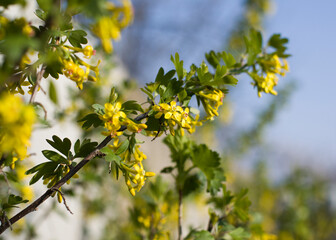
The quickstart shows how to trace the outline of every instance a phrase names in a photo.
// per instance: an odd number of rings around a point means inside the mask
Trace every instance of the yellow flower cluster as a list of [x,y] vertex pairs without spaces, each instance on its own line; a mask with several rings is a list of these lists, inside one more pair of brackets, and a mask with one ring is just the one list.
[[277,55],[273,55],[269,60],[262,60],[260,63],[263,73],[260,77],[258,74],[253,73],[249,75],[255,80],[253,81],[252,85],[257,87],[258,89],[258,96],[261,97],[261,92],[270,93],[274,95],[277,95],[277,93],[274,89],[274,88],[277,84],[279,79],[278,75],[285,76],[286,72],[290,71],[289,70],[288,64],[286,60],[284,59],[280,60],[280,59]]
[[[162,230],[162,225],[164,225],[167,221],[167,220],[164,214],[168,211],[162,211],[162,209],[165,210],[164,207],[164,206],[168,204],[164,203],[160,208],[155,211],[151,210],[153,209],[143,208],[145,207],[140,208],[140,212],[138,218],[137,216],[137,221],[142,224],[145,228],[150,229],[151,227],[155,227],[159,229],[158,230]],[[154,239],[167,239],[165,238],[160,238],[160,235],[164,233],[161,231],[159,233],[155,235]]]
[[104,121],[104,127],[108,130],[104,132],[102,132],[103,135],[115,137],[122,135],[122,131],[118,131],[121,127],[122,125],[127,126],[127,129],[132,132],[137,133],[141,131],[142,129],[146,129],[147,128],[146,124],[140,123],[136,123],[127,117],[125,113],[121,110],[121,106],[122,106],[120,102],[116,102],[115,104],[107,103],[104,105],[105,109],[105,114],[101,116],[100,115],[100,119]]
[[[76,83],[79,89],[83,89],[83,82],[86,80],[93,81],[93,82],[97,81],[97,77],[99,76],[99,71],[98,67],[100,63],[100,61],[99,60],[96,66],[93,66],[89,64],[88,64],[77,57],[75,63],[70,57],[69,61],[64,59],[62,60],[64,67],[63,71],[64,75]],[[64,46],[65,51],[69,51],[69,49],[75,51],[71,53],[75,53],[79,52],[83,53],[86,58],[90,58],[91,56],[95,55],[96,51],[94,50],[92,46],[89,45],[84,48],[83,49],[69,46]],[[95,76],[89,75],[92,70],[95,74]],[[81,66],[86,67],[85,72],[84,70]]]
[[214,89],[215,90],[211,90],[207,89],[203,91],[200,91],[197,95],[201,97],[201,101],[203,105],[205,111],[207,115],[206,120],[213,120],[214,118],[214,116],[218,116],[218,109],[223,103],[224,94],[222,91]]
[[175,134],[175,126],[177,125],[180,131],[182,136],[184,135],[184,129],[186,129],[189,133],[193,133],[195,130],[195,126],[199,126],[203,124],[202,123],[198,121],[198,117],[197,115],[195,119],[192,119],[189,113],[189,108],[185,108],[184,111],[181,106],[177,106],[175,101],[171,101],[170,105],[166,103],[162,103],[158,105],[154,105],[153,108],[154,111],[157,112],[154,116],[157,120],[163,116],[168,121],[164,123],[167,124],[169,128],[170,133],[174,136]]
[[[144,185],[147,178],[150,177],[155,176],[155,173],[151,172],[145,172],[142,162],[145,159],[147,159],[147,157],[144,153],[140,151],[140,145],[135,145],[133,149],[128,149],[119,156],[123,159],[120,166],[124,171],[125,182],[131,195],[135,196],[136,192],[139,192]],[[119,139],[115,138],[113,145],[109,145],[110,149],[117,150],[120,146]]]
[[36,117],[33,107],[25,105],[20,98],[11,94],[3,94],[0,98],[0,127],[0,155],[13,155],[13,163],[18,159],[22,159],[26,157],[27,153],[27,147],[30,143],[29,144],[29,139],[31,135],[33,125]]
[[111,2],[107,3],[106,9],[110,14],[110,16],[104,16],[99,19],[97,23],[92,26],[92,32],[101,39],[102,45],[105,52],[110,53],[114,50],[111,41],[112,40],[118,40],[120,37],[120,33],[122,29],[126,27],[132,22],[133,18],[133,9],[130,0],[122,0],[122,6],[117,6]]
[[[76,82],[78,88],[81,89],[83,88],[83,82],[86,80],[95,82],[96,80],[97,82],[97,78],[99,75],[98,65],[100,64],[100,60],[96,66],[94,66],[90,65],[79,59],[78,60],[79,63],[76,63],[71,60],[63,60],[64,67],[63,71],[64,75],[73,81]],[[95,73],[96,76],[89,75],[91,70]],[[86,67],[86,68],[85,72],[84,70],[81,66],[81,65]]]

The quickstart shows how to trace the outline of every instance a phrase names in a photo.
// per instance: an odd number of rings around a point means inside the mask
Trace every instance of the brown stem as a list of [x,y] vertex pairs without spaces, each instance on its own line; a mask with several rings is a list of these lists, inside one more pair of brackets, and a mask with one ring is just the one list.
[[[36,211],[38,207],[52,195],[54,191],[56,191],[63,185],[72,177],[85,165],[91,160],[97,156],[102,156],[100,150],[108,144],[112,140],[111,136],[107,136],[96,148],[81,161],[73,168],[60,180],[52,187],[50,188],[40,197],[24,209],[11,218],[9,221],[1,222],[0,231],[0,235],[9,227],[16,222],[31,212]],[[133,120],[139,121],[149,116],[147,112],[140,115]],[[124,131],[126,128],[126,126],[122,126],[118,131]]]
[[181,240],[182,238],[182,200],[183,194],[182,189],[179,189],[178,192],[179,197],[178,202],[178,240]]
[[57,189],[53,189],[56,191],[61,195],[63,202],[67,210],[72,214],[73,214],[73,213],[67,204],[64,194],[60,191],[62,190]]
[[44,113],[44,120],[47,120],[47,111],[45,107],[44,108],[43,104],[40,103],[35,101],[34,104],[40,106],[42,109]]
[[29,103],[33,103],[35,99],[37,92],[40,86],[41,81],[43,77],[44,71],[45,73],[46,66],[44,65],[42,65],[42,69],[41,70],[37,75],[37,79],[35,85],[33,87],[33,91],[31,97],[29,101]]

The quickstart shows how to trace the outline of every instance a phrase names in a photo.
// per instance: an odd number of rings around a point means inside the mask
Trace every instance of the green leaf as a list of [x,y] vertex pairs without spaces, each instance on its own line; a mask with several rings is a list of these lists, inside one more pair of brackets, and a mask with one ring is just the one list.
[[35,15],[41,19],[41,20],[45,21],[47,18],[47,13],[41,10],[42,9],[38,9],[35,11]]
[[53,151],[47,150],[43,150],[42,153],[46,158],[54,162],[58,163],[62,164],[60,163],[67,164],[68,162],[68,160],[62,156],[57,153]]
[[260,32],[252,29],[249,34],[249,37],[244,37],[246,47],[246,51],[248,55],[248,62],[247,60],[248,65],[250,65],[254,64],[254,62],[258,54],[262,52],[262,36]]
[[80,140],[79,139],[75,142],[74,146],[74,150],[76,155],[79,151],[80,149]]
[[63,64],[60,60],[59,56],[62,54],[57,52],[58,51],[52,52],[53,51],[48,51],[47,54],[47,56],[45,60],[44,59],[40,59],[40,60],[45,61],[46,67],[43,77],[46,78],[50,75],[54,78],[57,79],[59,78],[59,74],[63,74],[64,65]]
[[21,196],[13,195],[15,194],[11,194],[8,196],[8,200],[7,203],[2,204],[2,209],[4,210],[10,208],[17,207],[16,205],[23,203],[27,203],[28,201],[29,200],[24,200]]
[[150,116],[147,119],[146,126],[147,124],[147,126],[146,130],[149,131],[159,131],[161,130],[160,123],[159,119],[154,118],[156,117]]
[[68,39],[72,46],[82,48],[81,44],[87,44],[88,40],[84,37],[88,34],[85,31],[81,30],[72,30],[74,31],[70,31],[69,34]]
[[128,140],[126,140],[128,139],[124,140],[117,150],[115,152],[116,155],[120,155],[121,154],[127,150],[130,144]]
[[219,167],[220,165],[220,158],[218,153],[209,149],[205,144],[200,144],[202,145],[194,145],[193,151],[191,153],[192,160],[195,166],[199,168],[205,175],[207,179],[207,191],[208,191],[213,195],[220,190],[221,186],[221,184],[225,179],[224,175],[221,168]]
[[155,82],[157,83],[161,83],[164,77],[164,70],[161,66],[156,76]]
[[44,167],[48,162],[44,162],[44,163],[39,164],[30,169],[25,172],[26,175],[28,175],[38,171]]
[[183,165],[184,162],[190,158],[192,147],[192,142],[185,136],[181,136],[177,134],[175,136],[169,135],[162,141],[169,147],[169,148],[171,152],[171,157],[173,162]]
[[224,237],[225,240],[246,240],[250,239],[251,235],[247,232],[241,227],[239,227],[225,234]]
[[[53,175],[53,174],[55,170],[59,165],[58,163],[52,162],[45,162],[47,163],[42,163],[43,165],[39,167],[37,172],[32,178],[29,183],[31,185],[38,181],[38,180],[44,176],[48,176]],[[29,170],[25,173],[27,174],[32,171],[33,168]],[[35,168],[34,170],[36,170]]]
[[283,57],[285,58],[291,56],[283,53],[287,50],[287,47],[284,45],[288,43],[288,39],[286,38],[281,38],[281,35],[279,34],[273,34],[269,40],[268,43],[268,45],[276,49],[277,54],[279,57]]
[[217,68],[220,63],[220,59],[219,58],[214,51],[210,51],[210,52],[205,54],[205,56],[210,65],[211,65],[215,68]]
[[119,167],[122,160],[122,158],[114,153],[114,151],[108,147],[103,147],[105,148],[101,149],[101,152],[105,154],[105,157],[104,157],[107,162],[115,162]]
[[24,200],[21,196],[17,196],[13,194],[10,194],[8,198],[8,204],[12,205],[16,205],[21,203],[25,203],[29,201],[28,200]]
[[54,104],[58,105],[58,98],[56,88],[53,82],[51,80],[49,83],[49,97]]
[[174,63],[177,75],[179,80],[182,80],[186,74],[186,70],[183,69],[183,61],[180,61],[179,58],[179,54],[177,53],[175,53],[175,60],[172,54],[171,57],[171,61]]
[[251,204],[251,201],[247,198],[248,189],[242,189],[237,195],[236,193],[234,207],[234,212],[241,221],[246,222],[249,218],[249,208]]
[[56,149],[67,157],[68,157],[69,152],[71,147],[71,142],[68,138],[64,138],[63,141],[57,136],[55,135],[53,135],[52,139],[54,140],[52,141],[47,139],[46,141],[54,148]]
[[157,75],[155,80],[156,86],[157,87],[158,85],[162,85],[166,86],[170,83],[169,82],[174,76],[176,72],[175,70],[171,70],[165,74],[164,75],[164,71],[163,68],[160,68]]
[[161,96],[160,101],[163,102],[169,101],[177,95],[182,89],[183,82],[179,81],[175,80],[177,79],[174,79],[170,80],[166,88],[163,93],[164,94],[160,94]]
[[153,86],[153,88],[149,89],[148,87],[142,88],[140,88],[141,91],[145,93],[148,97],[150,99],[153,101],[154,101],[154,98],[152,93],[156,90],[156,87],[154,85],[156,84],[147,84],[147,86]]
[[122,109],[126,111],[137,111],[144,112],[144,111],[141,106],[141,105],[136,102],[137,101],[131,100],[129,101],[127,101],[122,104]]
[[[89,154],[95,149],[98,144],[97,142],[91,142],[90,139],[85,139],[80,146],[81,147],[77,146],[79,145],[75,146],[75,154],[74,158],[78,158],[85,157]],[[77,152],[76,150],[77,148]],[[77,141],[76,142],[77,144]]]
[[95,113],[97,113],[99,115],[103,115],[105,114],[105,110],[104,106],[103,106],[99,104],[93,104],[92,107],[95,111]]
[[103,126],[103,122],[96,113],[91,113],[82,118],[83,119],[78,120],[78,122],[83,122],[82,128],[85,129],[87,129],[91,127],[92,126],[96,128],[100,126]]
[[118,93],[117,95],[116,90],[114,86],[113,89],[112,87],[110,92],[109,99],[109,103],[114,104],[118,97]]
[[186,81],[190,80],[195,74],[197,70],[197,66],[194,64],[193,63],[190,67],[190,69],[189,73],[187,73],[186,77]]
[[183,195],[184,197],[192,193],[200,190],[202,186],[202,182],[197,174],[192,174],[194,175],[190,175],[185,178],[183,188]]
[[[187,93],[185,89],[184,89],[178,93],[178,96],[179,102],[183,103],[186,98],[188,97]],[[189,99],[191,98],[187,99],[187,100],[191,100]]]
[[223,83],[229,85],[233,85],[233,86],[237,85],[238,81],[236,78],[231,75],[228,75],[223,78]]
[[221,54],[221,58],[222,58],[227,67],[227,68],[231,68],[236,62],[236,61],[231,53],[222,52]]
[[[59,22],[60,27],[59,25],[61,31],[71,30],[73,27],[72,23],[72,19],[71,15],[70,15],[66,13],[61,13],[62,17],[60,23]],[[62,35],[64,35],[63,32]]]
[[197,68],[197,75],[202,85],[208,85],[209,83],[213,78],[212,74],[210,73],[209,73],[207,65],[203,62],[202,63],[200,68]]

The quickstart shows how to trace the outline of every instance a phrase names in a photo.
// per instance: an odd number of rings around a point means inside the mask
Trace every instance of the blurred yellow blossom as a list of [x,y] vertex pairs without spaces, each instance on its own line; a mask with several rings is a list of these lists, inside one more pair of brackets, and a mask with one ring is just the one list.
[[128,0],[123,0],[121,6],[117,6],[111,2],[107,3],[106,8],[110,15],[101,17],[92,27],[91,29],[94,34],[101,39],[102,45],[105,52],[110,53],[113,51],[113,46],[111,40],[118,40],[121,34],[121,30],[126,27],[132,22],[133,18],[133,10],[131,2]]
[[203,105],[205,111],[207,115],[206,120],[213,120],[214,118],[214,116],[218,116],[218,108],[223,104],[222,102],[224,97],[224,93],[222,91],[214,89],[213,90],[207,89],[203,91],[199,91],[198,96],[201,97],[201,101]]
[[11,94],[4,94],[0,96],[1,103],[0,108],[0,153],[13,155],[13,163],[18,159],[22,159],[26,157],[27,153],[27,147],[30,144],[29,139],[31,135],[33,125],[36,117],[33,107],[28,105],[25,105],[20,98]]
[[262,72],[261,74],[254,72],[249,73],[253,80],[252,85],[257,87],[258,91],[258,96],[261,97],[261,92],[270,93],[274,95],[277,95],[277,93],[274,89],[274,88],[278,83],[278,79],[279,79],[278,75],[285,76],[285,74],[289,71],[289,67],[287,62],[286,59],[280,59],[278,55],[273,55],[269,58],[268,58],[260,60],[260,64]]

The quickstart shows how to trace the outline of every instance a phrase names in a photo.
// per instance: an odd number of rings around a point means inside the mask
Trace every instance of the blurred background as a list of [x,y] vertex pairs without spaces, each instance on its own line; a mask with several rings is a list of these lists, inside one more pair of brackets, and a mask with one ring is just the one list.
[[[278,235],[280,239],[336,239],[336,174],[336,113],[334,105],[336,101],[333,59],[336,54],[336,17],[334,13],[336,2],[332,0],[319,1],[261,0],[228,1],[218,0],[184,0],[158,1],[143,0],[134,2],[135,18],[133,25],[125,30],[120,41],[115,44],[115,54],[112,59],[114,73],[111,84],[118,83],[125,79],[136,79],[137,86],[144,86],[146,82],[153,81],[159,68],[163,67],[166,71],[174,67],[170,60],[170,55],[178,52],[186,67],[193,63],[199,64],[203,61],[205,52],[226,50],[237,56],[244,51],[242,37],[251,27],[262,30],[265,42],[272,33],[279,33],[289,39],[288,52],[292,55],[289,59],[290,71],[285,77],[280,79],[277,89],[280,93],[277,97],[265,95],[260,99],[252,88],[248,76],[241,76],[239,86],[231,88],[222,110],[223,117],[201,129],[196,141],[206,142],[222,154],[227,171],[228,184],[235,188],[248,187],[255,217],[263,215],[263,227],[266,231]],[[101,209],[88,210],[87,206],[92,205],[92,199],[71,200],[69,204],[74,212],[80,212],[79,216],[71,217],[64,211],[64,217],[55,216],[53,221],[46,222],[37,239],[64,239],[64,232],[50,236],[54,224],[63,224],[71,239],[119,239],[115,228],[102,227],[101,220],[89,211],[98,213]],[[153,147],[147,146],[149,166],[155,165],[156,172],[167,165],[158,161],[162,154],[148,152]],[[74,130],[70,127],[56,126],[54,133],[62,132],[66,138]],[[42,139],[50,138],[51,134],[40,133],[34,136],[33,146]],[[47,146],[39,143],[35,151],[40,151]],[[157,142],[157,149],[164,149],[168,158],[169,152]],[[111,222],[116,221],[116,217],[112,215]],[[116,194],[121,190],[113,190]]]

